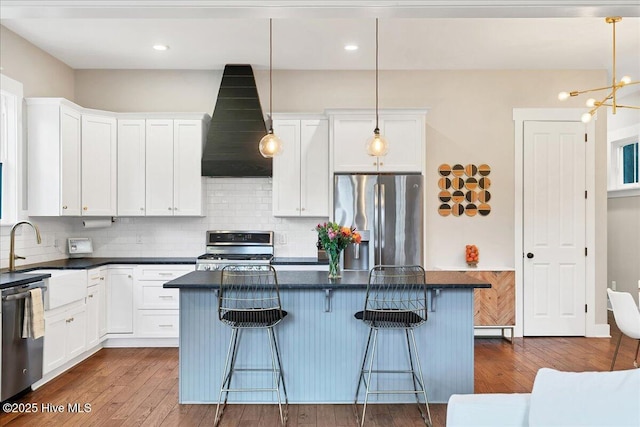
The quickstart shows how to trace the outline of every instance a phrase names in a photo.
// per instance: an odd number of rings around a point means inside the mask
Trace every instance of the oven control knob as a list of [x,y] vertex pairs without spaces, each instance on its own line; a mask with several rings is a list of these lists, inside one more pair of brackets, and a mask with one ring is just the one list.
[[209,265],[204,265],[203,268],[204,271],[209,271],[211,270],[211,266]]

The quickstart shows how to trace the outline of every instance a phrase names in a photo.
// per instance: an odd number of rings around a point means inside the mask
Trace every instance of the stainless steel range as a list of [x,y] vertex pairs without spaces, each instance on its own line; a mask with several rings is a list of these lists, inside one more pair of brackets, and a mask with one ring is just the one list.
[[274,233],[271,231],[207,231],[206,238],[207,244],[206,249],[206,253],[198,257],[196,263],[196,270],[201,271],[208,271],[221,270],[225,265],[240,264],[245,264],[266,265],[270,264],[274,253],[273,238]]

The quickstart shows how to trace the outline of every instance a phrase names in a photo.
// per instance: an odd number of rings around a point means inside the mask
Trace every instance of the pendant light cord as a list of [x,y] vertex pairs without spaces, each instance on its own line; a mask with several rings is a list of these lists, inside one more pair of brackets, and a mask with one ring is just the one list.
[[375,48],[375,76],[376,86],[375,90],[376,106],[376,127],[374,131],[379,132],[378,106],[378,49],[379,51],[378,44],[378,18],[376,18],[376,27],[375,37],[376,41]]
[[269,23],[269,31],[270,35],[269,42],[269,94],[270,97],[269,102],[269,133],[273,133],[272,105],[272,51],[273,53],[272,45],[273,47],[272,38],[272,18],[270,18]]

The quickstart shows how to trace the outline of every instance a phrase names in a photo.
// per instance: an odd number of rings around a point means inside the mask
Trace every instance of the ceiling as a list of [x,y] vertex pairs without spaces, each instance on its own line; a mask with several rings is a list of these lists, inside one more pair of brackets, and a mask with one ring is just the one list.
[[[112,0],[22,1],[2,0],[0,4],[0,23],[75,69],[222,69],[226,63],[248,63],[261,70],[269,66],[269,18],[273,17],[273,69],[324,70],[362,70],[375,68],[375,17],[379,17],[379,65],[381,69],[407,70],[502,69],[606,69],[612,73],[612,28],[602,17],[610,15],[624,15],[624,20],[616,25],[617,51],[617,75],[640,76],[640,5],[639,1],[477,1],[330,1],[286,0],[276,1],[152,0],[130,1]],[[165,52],[154,51],[151,46],[158,43],[168,44],[171,48]],[[343,48],[348,42],[359,45],[358,51],[348,52]]]

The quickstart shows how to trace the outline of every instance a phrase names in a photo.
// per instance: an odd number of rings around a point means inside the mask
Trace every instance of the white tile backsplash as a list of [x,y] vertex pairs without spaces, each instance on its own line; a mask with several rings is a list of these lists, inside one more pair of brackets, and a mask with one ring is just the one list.
[[[16,240],[17,253],[28,257],[27,261],[19,261],[18,265],[57,259],[66,257],[66,238],[71,237],[89,237],[93,239],[94,257],[195,257],[205,252],[205,231],[210,230],[263,230],[275,232],[275,254],[279,257],[316,257],[316,236],[314,228],[317,223],[327,221],[328,218],[276,218],[272,216],[272,178],[210,178],[204,178],[205,192],[205,218],[171,218],[139,217],[117,218],[111,227],[99,229],[84,229],[80,218],[31,218],[41,229],[43,245],[37,245],[33,231],[25,227]],[[1,238],[2,267],[8,266],[9,230],[3,227]],[[53,242],[58,241],[58,247],[54,247]]]

